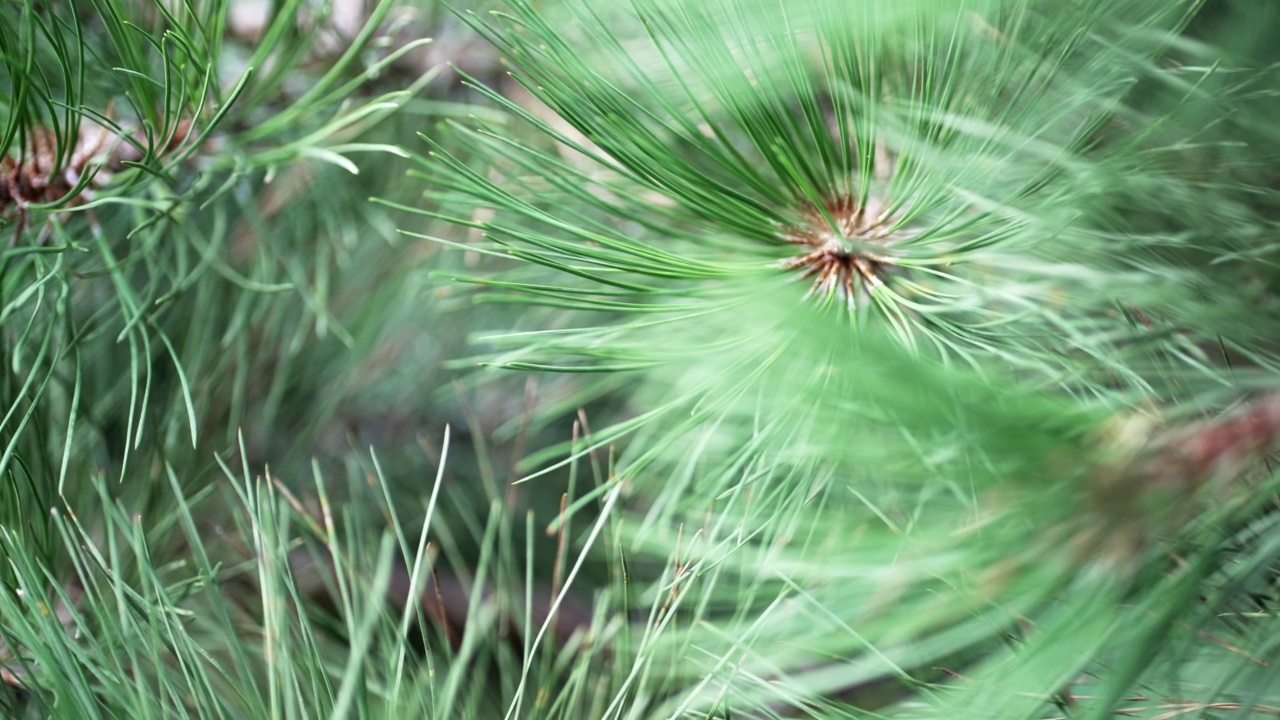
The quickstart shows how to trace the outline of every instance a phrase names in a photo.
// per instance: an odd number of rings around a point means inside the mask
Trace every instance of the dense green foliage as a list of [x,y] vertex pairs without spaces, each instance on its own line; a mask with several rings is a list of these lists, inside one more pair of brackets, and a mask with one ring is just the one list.
[[801,0],[564,0],[440,8],[397,1],[22,2],[0,7],[0,346],[0,716],[25,717],[853,718],[1256,717],[1280,715],[1276,607],[1280,506],[1269,455],[1280,443],[1277,273],[1280,142],[1273,29],[1280,10],[1242,0]]

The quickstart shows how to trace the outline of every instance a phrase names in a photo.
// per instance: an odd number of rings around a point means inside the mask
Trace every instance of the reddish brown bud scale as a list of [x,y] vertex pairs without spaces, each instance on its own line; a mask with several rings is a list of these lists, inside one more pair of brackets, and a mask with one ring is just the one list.
[[836,294],[851,308],[864,296],[883,283],[886,272],[893,264],[887,255],[868,251],[863,246],[856,249],[850,247],[854,242],[862,246],[866,243],[885,244],[896,221],[887,204],[874,199],[861,207],[853,197],[843,196],[825,203],[825,212],[812,207],[806,214],[804,222],[788,230],[783,238],[784,242],[802,246],[807,252],[779,262],[781,268],[801,270],[800,278],[814,278],[809,295],[826,298]]
[[1180,431],[1159,443],[1159,454],[1165,454],[1176,462],[1191,485],[1197,486],[1218,478],[1226,479],[1235,476],[1275,447],[1280,437],[1280,394],[1274,394],[1224,418]]
[[[137,162],[144,157],[134,144],[117,132],[103,125],[86,120],[80,125],[74,146],[60,157],[55,131],[42,127],[30,128],[25,142],[15,157],[11,155],[0,156],[0,216],[11,215],[18,219],[14,242],[25,232],[29,205],[62,202],[69,206],[79,205],[93,199],[92,189],[105,186],[114,172],[122,170],[127,162]],[[160,154],[167,154],[186,141],[192,130],[191,121],[183,120],[176,127]],[[93,175],[84,187],[80,187],[87,172]]]

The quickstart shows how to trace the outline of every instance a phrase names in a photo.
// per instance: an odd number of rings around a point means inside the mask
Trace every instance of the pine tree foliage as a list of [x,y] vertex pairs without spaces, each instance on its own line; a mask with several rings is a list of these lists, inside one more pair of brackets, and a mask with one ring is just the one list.
[[[431,2],[25,0],[0,6],[0,449],[0,714],[6,717],[939,718],[1266,717],[1280,715],[1277,486],[1268,456],[1280,443],[1277,367],[1277,56],[1271,34],[1280,10],[1242,0],[664,0],[459,3],[452,15]],[[510,77],[497,77],[464,30],[501,52]]]
[[[1164,128],[1182,118],[1142,115],[1122,104],[1134,84],[1180,82],[1183,99],[1198,107],[1197,79],[1192,72],[1162,73],[1148,60],[1170,42],[1160,30],[1177,25],[1188,8],[1168,3],[1108,3],[1106,8],[1013,4],[984,11],[949,4],[861,9],[717,5],[638,8],[633,36],[645,30],[653,41],[625,44],[588,6],[576,12],[586,39],[563,36],[524,3],[482,27],[500,47],[509,47],[517,78],[577,133],[531,118],[564,152],[514,144],[491,129],[464,133],[475,147],[484,147],[515,177],[499,186],[461,163],[445,163],[432,180],[490,205],[510,209],[548,227],[543,231],[487,225],[491,238],[517,246],[513,253],[584,276],[583,287],[529,287],[539,295],[571,306],[608,309],[610,303],[641,305],[651,313],[692,316],[735,298],[733,288],[699,302],[739,278],[749,295],[765,281],[795,281],[817,304],[892,327],[904,344],[944,359],[981,366],[992,354],[1041,377],[1041,381],[1106,395],[1121,391],[1162,398],[1182,369],[1210,377],[1215,371],[1163,358],[1209,339],[1271,359],[1252,347],[1265,330],[1248,326],[1256,300],[1218,291],[1225,278],[1201,270],[1186,255],[1250,228],[1208,236],[1209,228],[1167,227],[1169,218],[1150,218],[1140,192],[1186,197],[1197,223],[1213,221],[1216,231],[1238,225],[1218,204],[1229,204],[1207,180],[1172,166]],[[590,339],[515,340],[525,355],[545,347],[591,358]],[[642,349],[594,368],[654,362]],[[566,357],[519,361],[517,367],[574,367]],[[636,225],[589,225],[600,216],[628,220]],[[578,237],[560,240],[548,230],[569,225]],[[642,230],[668,240],[659,244],[634,237]],[[608,292],[587,302],[587,288]]]
[[[392,239],[395,220],[367,204],[369,191],[393,195],[386,169],[413,135],[400,122],[451,109],[442,96],[426,100],[423,88],[438,72],[418,74],[405,62],[427,44],[405,30],[411,18],[390,2],[369,3],[355,25],[337,23],[331,5],[296,1],[274,4],[257,20],[243,17],[243,3],[164,3],[106,0],[92,3],[9,3],[0,8],[0,120],[5,128],[0,156],[0,333],[4,362],[0,435],[0,714],[6,717],[87,717],[476,716],[495,706],[491,684],[467,681],[469,665],[496,662],[513,678],[523,662],[518,648],[496,640],[498,620],[524,616],[517,602],[476,608],[458,645],[437,645],[437,609],[407,599],[442,586],[432,560],[477,536],[481,560],[467,578],[478,587],[506,587],[525,577],[514,548],[493,559],[500,540],[513,548],[517,514],[500,506],[476,528],[455,516],[432,520],[431,489],[450,512],[466,507],[441,487],[430,454],[418,449],[412,503],[396,495],[377,455],[342,452],[344,416],[385,390],[368,373],[406,352],[399,334],[421,332],[414,350],[443,353],[417,316],[433,301]],[[416,391],[401,381],[400,397]]]
[[[11,358],[9,447],[0,466],[39,463],[49,448],[18,449],[20,430],[43,407],[53,411],[43,434],[65,446],[50,468],[29,467],[24,473],[57,475],[58,483],[39,492],[62,491],[73,463],[92,459],[70,451],[91,433],[119,417],[110,452],[125,451],[113,471],[128,476],[130,453],[150,437],[200,444],[200,423],[221,402],[243,406],[250,389],[243,374],[256,338],[236,330],[273,311],[270,295],[297,291],[316,334],[336,333],[350,345],[351,337],[326,316],[331,258],[344,249],[320,246],[315,253],[255,240],[272,217],[299,199],[298,187],[318,178],[314,169],[288,169],[309,158],[355,172],[352,154],[374,151],[403,153],[391,145],[352,141],[360,130],[405,103],[415,89],[352,97],[407,47],[371,59],[360,56],[391,6],[384,2],[344,52],[320,49],[321,20],[300,21],[298,2],[278,8],[254,49],[228,39],[226,5],[106,3],[91,6],[16,4],[5,7],[6,113],[3,210],[10,239],[4,258],[6,357]],[[291,228],[297,239],[350,213],[333,207],[309,216],[316,224]],[[295,317],[267,332],[272,341],[308,331]],[[276,175],[270,202],[258,206],[250,201]],[[232,377],[230,394],[213,386]],[[42,404],[49,391],[66,395]],[[192,312],[200,306],[218,307],[209,313]]]
[[[647,593],[646,633],[625,643],[640,668],[616,707],[653,702],[656,717],[841,715],[877,705],[888,716],[1004,718],[1079,715],[1275,711],[1268,658],[1277,637],[1249,600],[1266,594],[1275,555],[1256,532],[1273,517],[1274,485],[1258,462],[1275,441],[1273,397],[1231,412],[1231,402],[1275,386],[1272,177],[1249,153],[1275,154],[1265,89],[1199,59],[1211,52],[1180,35],[1195,3],[796,3],[635,1],[627,11],[583,0],[551,11],[517,0],[475,24],[510,59],[514,80],[551,111],[541,113],[490,91],[491,98],[546,139],[531,142],[504,125],[461,123],[436,141],[424,174],[431,198],[492,214],[427,212],[481,230],[485,243],[466,248],[519,262],[500,276],[463,278],[484,287],[483,299],[554,307],[546,328],[493,336],[490,363],[517,370],[627,374],[634,415],[596,433],[595,446],[624,442],[609,491],[632,498],[619,526],[624,547],[668,559],[664,579]],[[490,159],[485,167],[458,157],[452,146]]]

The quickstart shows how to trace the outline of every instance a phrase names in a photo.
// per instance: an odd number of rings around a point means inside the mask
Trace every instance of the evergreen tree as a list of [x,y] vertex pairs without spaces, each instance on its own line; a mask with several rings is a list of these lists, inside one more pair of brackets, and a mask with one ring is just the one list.
[[0,10],[0,233],[0,337],[6,361],[0,403],[0,715],[18,717],[862,718],[1264,717],[1280,714],[1274,622],[1280,511],[1269,455],[1280,441],[1276,318],[1277,114],[1274,34],[1280,11],[1262,3],[1182,0],[640,0],[407,7],[390,2],[12,2]]
[[[475,26],[510,58],[516,82],[555,114],[538,113],[494,91],[490,97],[551,142],[525,141],[504,125],[463,123],[438,140],[426,177],[439,203],[493,209],[493,216],[429,214],[482,230],[485,242],[467,248],[519,261],[501,276],[471,278],[490,298],[555,308],[543,327],[499,336],[490,363],[517,370],[625,374],[632,415],[596,432],[592,446],[622,444],[602,491],[631,510],[618,511],[623,548],[668,559],[663,581],[621,608],[645,610],[645,634],[621,643],[640,670],[625,696],[659,716],[845,716],[874,704],[887,716],[986,717],[1184,713],[1275,708],[1266,661],[1276,635],[1242,618],[1265,616],[1272,555],[1258,530],[1274,515],[1269,474],[1259,464],[1276,439],[1273,275],[1271,271],[1274,142],[1257,68],[1231,78],[1183,30],[1196,4],[1163,2],[809,3],[635,1],[627,14],[585,1],[546,11],[519,0]],[[454,156],[453,146],[490,159],[488,168]]]

